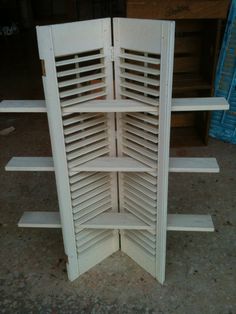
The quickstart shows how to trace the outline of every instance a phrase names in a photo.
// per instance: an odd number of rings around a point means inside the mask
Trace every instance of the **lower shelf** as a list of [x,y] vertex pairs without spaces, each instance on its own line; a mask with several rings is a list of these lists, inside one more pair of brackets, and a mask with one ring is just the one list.
[[[153,230],[153,227],[147,225],[137,218],[130,214],[124,213],[105,213],[96,217],[85,224],[81,225],[82,228],[109,229],[121,229],[144,230]],[[214,232],[214,226],[210,215],[195,215],[173,214],[168,214],[167,231],[191,231]],[[18,223],[18,227],[33,228],[61,228],[60,217],[59,212],[25,212]]]
[[[102,158],[98,158],[88,162],[78,167],[72,169],[71,172],[86,171],[133,171],[138,172],[149,171],[153,171],[153,168],[148,167],[137,161],[133,159],[126,157],[106,157]],[[199,158],[171,157],[169,165],[169,172],[211,173],[219,173],[219,167],[215,158]],[[6,171],[54,171],[53,161],[52,157],[13,157],[7,164],[5,168]]]

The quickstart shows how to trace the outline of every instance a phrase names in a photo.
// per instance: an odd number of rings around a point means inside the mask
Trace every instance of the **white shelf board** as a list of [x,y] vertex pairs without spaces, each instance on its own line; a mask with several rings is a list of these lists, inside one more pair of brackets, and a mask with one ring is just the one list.
[[[88,162],[78,167],[75,167],[70,170],[70,172],[87,171],[134,171],[140,172],[147,171],[153,171],[153,168],[148,167],[137,161],[128,157],[106,157],[102,158],[98,158]],[[215,158],[196,158],[174,157],[170,157],[169,172],[188,172],[192,173],[196,172],[207,173],[219,173],[219,167]],[[13,157],[8,163],[5,168],[6,171],[54,171],[53,162],[52,157]]]
[[[64,108],[63,112],[67,113],[72,112],[128,112],[157,111],[157,107],[147,105],[144,103],[138,101],[126,99],[127,100],[102,100],[90,101],[76,105],[72,106],[69,108]],[[201,98],[198,97],[194,98],[172,98],[172,112],[181,111],[197,111],[220,110],[229,110],[229,105],[225,98],[221,97],[211,97]],[[0,102],[0,113],[15,113],[46,112],[45,100],[4,100]]]
[[6,172],[7,171],[54,171],[53,161],[52,157],[12,157],[5,167]]
[[221,110],[228,110],[229,108],[229,104],[224,97],[211,97],[201,98],[198,97],[194,98],[173,98],[172,101],[172,111],[202,111]]
[[167,225],[167,230],[170,231],[190,231],[209,232],[213,232],[214,230],[214,225],[212,219],[210,215],[200,215],[180,214],[168,214]]
[[59,212],[44,212],[46,211],[38,212],[37,212],[28,211],[24,212],[21,218],[18,223],[18,227],[33,228],[61,228],[60,216]]
[[193,172],[200,173],[218,173],[219,171],[219,167],[217,162],[215,158],[197,158],[193,157],[189,158],[185,157],[171,157],[169,163],[169,172],[182,172],[180,173],[186,172],[195,173]]
[[105,213],[101,214],[90,220],[80,225],[76,225],[76,227],[96,229],[110,229],[141,230],[153,230],[155,226],[149,226],[133,215],[128,213],[120,213],[108,212],[110,213]]
[[115,172],[119,171],[124,172],[146,172],[155,171],[155,169],[145,165],[138,161],[129,157],[100,157],[85,163],[79,166],[74,167],[70,169],[70,173],[72,173],[80,171],[94,171],[111,172],[111,171]]
[[62,109],[63,113],[85,112],[135,112],[150,111],[155,112],[159,109],[158,108],[153,106],[148,105],[141,102],[136,101],[127,99],[122,99],[124,100],[101,100],[91,101],[84,103],[82,103],[65,108]]
[[0,113],[26,113],[46,112],[46,109],[45,100],[4,100],[0,102]]

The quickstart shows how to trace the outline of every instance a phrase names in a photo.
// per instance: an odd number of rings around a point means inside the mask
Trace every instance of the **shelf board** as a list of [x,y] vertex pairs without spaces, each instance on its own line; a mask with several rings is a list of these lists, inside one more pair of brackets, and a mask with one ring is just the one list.
[[0,102],[0,113],[29,113],[29,112],[33,113],[40,112],[38,113],[46,112],[45,100],[4,100]]
[[85,112],[136,112],[149,111],[156,112],[158,109],[158,107],[151,106],[137,101],[127,99],[123,99],[121,100],[102,100],[90,101],[88,102],[75,105],[65,108],[62,109],[63,113]]
[[[81,225],[77,225],[77,227],[85,228],[98,229],[109,229],[144,230],[153,230],[154,227],[147,225],[133,215],[126,213],[104,213],[96,217]],[[173,214],[168,214],[167,231],[186,231],[209,232],[214,232],[214,226],[210,215],[195,215]],[[18,227],[31,228],[61,228],[61,225],[59,212],[48,212],[44,211],[40,212],[34,212],[30,211],[28,212],[24,212],[21,218],[18,223]]]
[[187,172],[194,173],[218,173],[219,171],[219,167],[217,162],[215,158],[196,158],[190,157],[192,158],[180,157],[171,157],[169,163],[169,172],[179,172],[183,173]]
[[18,227],[33,228],[61,228],[60,216],[59,212],[45,212],[47,211],[37,212],[28,211],[24,212],[21,218],[18,223]]
[[[114,171],[129,171],[134,172],[153,171],[153,168],[146,166],[139,162],[131,158],[127,157],[105,157],[101,158],[98,158],[88,162],[78,167],[72,168],[70,172],[87,171],[103,171],[107,172]],[[171,157],[169,164],[169,172],[173,172],[208,173],[219,173],[219,167],[215,158],[195,158],[175,157]],[[8,163],[5,168],[6,171],[54,171],[53,161],[52,157],[13,157]]]
[[119,171],[124,172],[146,172],[155,171],[155,169],[145,165],[138,161],[129,157],[101,157],[92,160],[83,164],[79,166],[74,167],[70,169],[70,173],[72,173],[80,171],[87,171],[91,172],[95,171],[112,172],[110,171],[117,172]]
[[228,110],[229,108],[229,104],[224,97],[197,97],[195,98],[173,98],[172,101],[172,112],[183,111],[202,111],[221,110]]
[[51,157],[12,157],[5,167],[6,172],[7,171],[54,171],[53,158]]
[[[63,109],[63,113],[82,112],[146,112],[144,111],[154,112],[158,110],[158,107],[148,105],[138,101],[128,99],[122,100],[102,100],[90,101],[76,105],[71,106]],[[172,112],[187,111],[197,111],[220,110],[228,110],[229,106],[228,102],[222,97],[207,97],[203,98],[196,97],[194,98],[172,98]],[[0,113],[42,113],[42,112],[46,113],[46,106],[44,100],[4,100],[0,102]]]
[[154,228],[153,226],[149,226],[133,215],[128,213],[120,213],[108,212],[110,213],[105,213],[101,214],[90,220],[85,223],[76,226],[76,227],[96,229],[116,229],[135,230],[153,230]]
[[213,232],[214,230],[214,225],[212,219],[210,215],[194,215],[186,214],[188,215],[182,214],[168,214],[167,226],[167,230],[170,231],[187,231],[208,232]]

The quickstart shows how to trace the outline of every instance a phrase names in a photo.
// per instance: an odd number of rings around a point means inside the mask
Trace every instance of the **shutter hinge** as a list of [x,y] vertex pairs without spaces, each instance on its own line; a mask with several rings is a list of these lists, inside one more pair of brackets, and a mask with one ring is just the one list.
[[111,57],[111,61],[114,62],[114,48],[112,45],[110,48]]
[[46,62],[42,59],[40,60],[41,62],[41,66],[42,76],[46,76],[45,63]]

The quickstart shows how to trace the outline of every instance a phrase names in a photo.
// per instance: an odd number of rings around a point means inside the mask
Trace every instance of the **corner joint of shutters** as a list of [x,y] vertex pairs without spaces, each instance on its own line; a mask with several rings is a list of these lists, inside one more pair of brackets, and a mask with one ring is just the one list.
[[42,59],[40,60],[41,62],[41,68],[42,76],[46,76],[45,63],[46,62]]
[[114,62],[114,48],[112,45],[110,48],[111,57],[111,61]]

